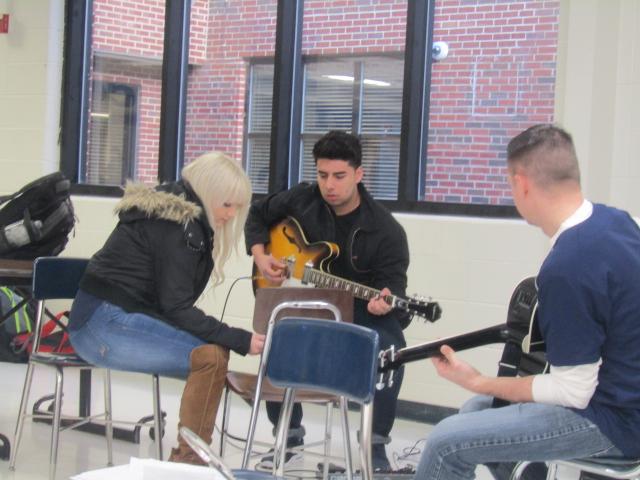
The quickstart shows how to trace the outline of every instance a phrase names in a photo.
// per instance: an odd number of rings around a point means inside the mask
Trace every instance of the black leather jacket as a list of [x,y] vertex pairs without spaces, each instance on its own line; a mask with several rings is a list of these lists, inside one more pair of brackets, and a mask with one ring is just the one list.
[[199,199],[187,185],[180,181],[159,186],[155,189],[140,185],[129,186],[117,207],[119,222],[102,249],[93,256],[80,285],[82,290],[94,296],[119,306],[127,311],[144,313],[164,321],[207,342],[221,345],[244,355],[249,351],[252,333],[242,329],[231,327],[208,315],[194,305],[206,286],[213,268],[212,249],[213,233]]
[[[348,238],[347,251],[340,254],[350,256],[349,270],[346,274],[347,279],[378,289],[388,287],[394,295],[405,296],[409,259],[408,244],[404,230],[387,209],[372,198],[363,185],[359,183],[359,191],[361,198],[360,213]],[[269,228],[288,216],[292,216],[300,223],[309,242],[325,241],[336,242],[335,223],[331,208],[323,199],[317,184],[301,183],[286,191],[271,195],[253,204],[250,210],[245,229],[246,246],[248,254],[254,244],[267,244],[269,240]],[[383,328],[398,338],[403,338],[401,328],[409,323],[408,316],[403,312],[395,310],[386,315],[378,316],[368,314],[365,301],[356,300],[355,313],[355,322],[375,329]]]

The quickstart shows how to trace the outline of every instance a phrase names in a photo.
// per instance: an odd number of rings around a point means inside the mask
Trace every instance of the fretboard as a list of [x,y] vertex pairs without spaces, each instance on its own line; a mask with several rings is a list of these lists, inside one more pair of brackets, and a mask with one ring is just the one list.
[[[353,294],[354,297],[365,300],[369,300],[379,295],[381,291],[330,274],[310,267],[305,267],[302,282],[308,283],[320,288],[333,288],[347,291]],[[396,297],[392,295],[383,297],[390,306],[395,306],[396,301]]]

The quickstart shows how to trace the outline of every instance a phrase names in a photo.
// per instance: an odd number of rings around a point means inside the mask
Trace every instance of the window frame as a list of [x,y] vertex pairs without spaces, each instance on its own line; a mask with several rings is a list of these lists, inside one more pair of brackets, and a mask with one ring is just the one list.
[[[137,120],[137,109],[139,94],[138,89],[134,86],[125,83],[106,81],[101,81],[94,85],[94,95],[96,94],[95,87],[100,86],[100,95],[102,100],[112,94],[118,93],[122,93],[125,97],[126,106],[125,111],[125,122],[123,126],[123,138],[122,153],[123,161],[121,165],[121,179],[125,179],[133,177],[135,173],[135,149],[139,127]],[[88,173],[81,170],[78,177],[86,177]],[[96,124],[93,124],[92,128],[96,128]]]
[[[418,200],[418,193],[424,180],[422,167],[428,165],[427,150],[430,86],[432,60],[431,51],[435,4],[435,0],[407,0],[407,21],[404,60],[404,79],[400,145],[398,200],[378,200],[393,212],[471,216],[494,218],[520,218],[516,208],[508,205],[465,204],[425,201]],[[268,195],[288,188],[297,181],[298,168],[291,166],[299,164],[299,142],[301,126],[302,94],[295,94],[302,89],[302,32],[303,0],[288,1],[278,0],[278,19],[276,27],[276,58],[274,64],[274,106],[273,110],[269,183]],[[290,61],[283,64],[282,47],[283,42],[291,53]],[[278,85],[278,78],[283,78],[290,82],[285,85]],[[281,25],[281,17],[288,19],[289,24]],[[255,198],[262,198],[266,194],[254,194]],[[283,108],[282,104],[288,105],[289,109]]]
[[[404,80],[400,143],[398,200],[379,200],[394,212],[512,218],[519,216],[514,206],[502,205],[442,203],[418,200],[424,178],[423,167],[428,166],[427,148],[431,67],[431,50],[435,0],[408,0],[404,64]],[[269,193],[284,190],[297,181],[298,171],[290,166],[298,162],[302,103],[302,39],[304,0],[277,0],[276,32],[274,62],[274,85],[269,174]],[[73,183],[72,192],[78,194],[122,196],[122,187],[78,184],[78,166],[85,156],[87,118],[86,103],[91,43],[91,19],[93,0],[66,0],[66,15],[61,124],[61,169]],[[165,0],[165,36],[164,40],[158,181],[176,180],[183,165],[189,31],[191,0],[179,1]]]
[[[86,139],[88,120],[88,96],[90,80],[89,76],[92,39],[91,24],[94,0],[65,0],[65,27],[60,145],[60,168],[71,182],[71,193],[77,195],[93,195],[109,197],[120,197],[123,193],[123,187],[79,183],[79,167],[86,159]],[[160,140],[158,168],[158,182],[177,180],[184,162],[184,132],[185,124],[190,16],[191,0],[177,1],[165,0],[164,46],[163,51],[160,126],[159,136]]]

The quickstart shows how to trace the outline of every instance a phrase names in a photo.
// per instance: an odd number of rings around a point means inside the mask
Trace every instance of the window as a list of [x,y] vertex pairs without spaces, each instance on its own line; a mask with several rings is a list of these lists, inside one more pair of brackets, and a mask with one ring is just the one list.
[[428,148],[422,164],[424,182],[418,196],[419,201],[472,205],[513,205],[506,175],[506,145],[510,138],[534,123],[553,123],[559,2],[484,1],[468,2],[435,0],[434,39],[448,42],[450,49],[447,59],[433,64],[430,86]]
[[[244,163],[256,193],[264,194],[314,177],[311,147],[329,129],[349,130],[362,138],[366,188],[395,211],[515,216],[506,179],[504,146],[512,136],[533,123],[553,122],[559,0],[532,1],[510,0],[413,0],[313,2],[299,0],[170,2],[166,0],[133,0],[115,12],[111,0],[66,0],[68,37],[65,58],[62,152],[63,171],[80,184],[116,186],[127,178],[145,182],[176,179],[183,164],[207,151],[220,150]],[[434,40],[448,43],[448,58],[432,63],[430,50]],[[188,56],[178,44],[184,41],[188,31]]]
[[254,193],[268,193],[271,128],[273,85],[273,79],[274,69],[273,64],[251,64],[249,78],[249,85],[247,125],[245,140],[245,168],[252,181],[252,185]]
[[396,200],[397,196],[403,76],[403,58],[375,57],[311,61],[305,64],[303,114],[300,155],[301,171],[300,180],[315,181],[315,167],[311,151],[316,141],[329,130],[336,129],[349,131],[361,137],[363,151],[364,183],[375,198]]
[[96,82],[93,86],[93,96],[89,131],[88,150],[85,163],[80,173],[81,182],[99,185],[123,185],[126,180],[134,177],[136,136],[137,90],[129,86],[118,84]]
[[[243,148],[247,152],[245,168],[251,172],[255,191],[266,191],[268,180],[268,171],[271,124],[271,105],[273,85],[273,61],[275,49],[275,37],[277,0],[250,1],[246,0],[222,1],[200,0],[193,2],[190,31],[189,73],[188,78],[185,148],[185,164],[202,154],[213,150],[224,152],[239,162],[243,161]],[[259,67],[251,71],[247,68],[247,56],[258,59],[261,63]],[[245,118],[245,108],[252,110],[252,122],[247,125]],[[248,91],[256,92],[251,101],[246,99]]]

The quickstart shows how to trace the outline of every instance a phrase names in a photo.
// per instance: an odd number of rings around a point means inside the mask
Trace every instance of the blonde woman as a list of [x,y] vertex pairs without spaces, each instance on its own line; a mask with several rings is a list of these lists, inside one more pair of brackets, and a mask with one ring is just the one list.
[[[239,164],[222,153],[209,153],[198,158],[183,169],[182,180],[153,188],[143,185],[129,185],[117,207],[119,222],[103,247],[91,259],[72,308],[69,328],[71,341],[78,354],[93,364],[114,369],[152,373],[186,379],[179,415],[180,424],[191,429],[207,442],[211,442],[211,436],[225,379],[230,349],[242,355],[261,353],[264,342],[264,336],[228,326],[194,306],[210,279],[215,286],[222,282],[224,264],[241,236],[251,197],[250,182]],[[203,463],[180,437],[179,446],[173,449],[169,461]]]

